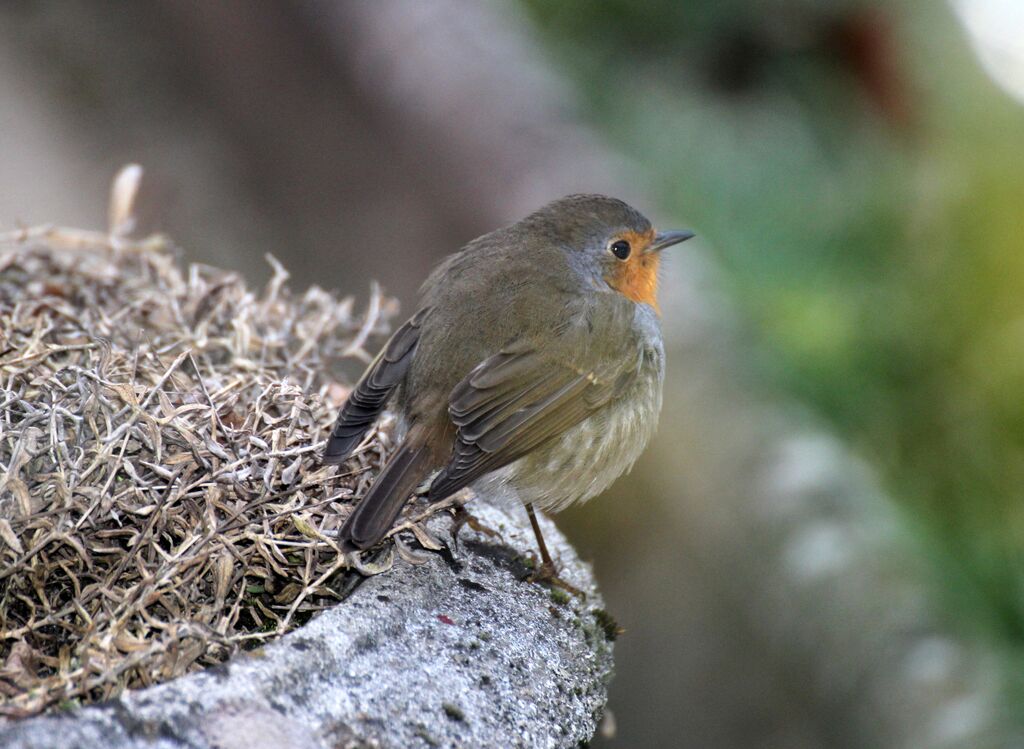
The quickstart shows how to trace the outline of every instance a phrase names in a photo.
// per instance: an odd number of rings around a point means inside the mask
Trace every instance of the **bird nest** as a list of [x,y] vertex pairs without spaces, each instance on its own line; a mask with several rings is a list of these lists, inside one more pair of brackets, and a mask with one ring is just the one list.
[[369,360],[363,345],[384,329],[395,308],[375,288],[366,311],[315,287],[298,296],[287,289],[287,272],[271,257],[272,276],[261,293],[249,290],[239,275],[203,265],[182,266],[173,247],[159,237],[134,244],[111,235],[50,229],[9,235],[0,242],[0,715],[23,716],[54,706],[108,699],[127,687],[144,686],[222,661],[240,647],[275,638],[340,598],[338,573],[358,560],[346,560],[332,540],[355,495],[362,492],[387,450],[387,431],[375,431],[342,470],[318,464],[317,450],[348,389],[339,384],[339,363],[346,359]]

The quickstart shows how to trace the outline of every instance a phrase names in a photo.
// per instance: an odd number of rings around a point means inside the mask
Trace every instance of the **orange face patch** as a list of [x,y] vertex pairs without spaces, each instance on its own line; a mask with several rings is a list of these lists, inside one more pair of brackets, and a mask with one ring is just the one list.
[[653,307],[660,314],[657,298],[660,257],[658,252],[646,253],[647,249],[654,240],[655,233],[653,229],[645,233],[627,232],[619,237],[629,242],[632,250],[627,260],[617,262],[605,280],[611,287],[631,300],[638,303],[645,303]]

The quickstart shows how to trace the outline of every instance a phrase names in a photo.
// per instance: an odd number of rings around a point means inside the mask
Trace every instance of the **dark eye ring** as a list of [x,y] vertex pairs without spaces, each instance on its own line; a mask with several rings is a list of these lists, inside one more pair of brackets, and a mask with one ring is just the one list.
[[620,260],[624,260],[628,258],[631,251],[631,247],[629,242],[625,240],[617,240],[610,247],[611,252]]

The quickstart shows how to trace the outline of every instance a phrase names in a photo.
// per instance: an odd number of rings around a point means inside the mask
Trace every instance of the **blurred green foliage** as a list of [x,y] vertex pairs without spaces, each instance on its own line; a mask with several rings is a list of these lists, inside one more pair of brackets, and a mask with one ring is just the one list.
[[757,364],[782,389],[811,404],[879,468],[935,562],[937,588],[964,625],[1024,654],[1024,107],[1000,91],[982,72],[950,8],[942,3],[901,3],[709,0],[587,3],[582,0],[520,0],[544,38],[554,63],[576,82],[589,116],[617,148],[635,161],[667,209],[687,218],[713,251],[759,342]]

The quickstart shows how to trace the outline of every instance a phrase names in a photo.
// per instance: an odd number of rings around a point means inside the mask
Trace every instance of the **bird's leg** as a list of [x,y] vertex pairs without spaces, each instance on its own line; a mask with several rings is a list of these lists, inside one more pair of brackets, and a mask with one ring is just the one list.
[[542,569],[547,568],[552,574],[554,571],[554,565],[547,548],[532,503],[526,503],[525,505],[533,531],[534,531],[542,562]]
[[536,539],[542,562],[538,569],[530,576],[530,580],[536,582],[545,582],[558,587],[580,598],[585,598],[585,594],[579,589],[559,577],[554,563],[550,555],[543,537],[532,503],[526,503],[525,505]]

